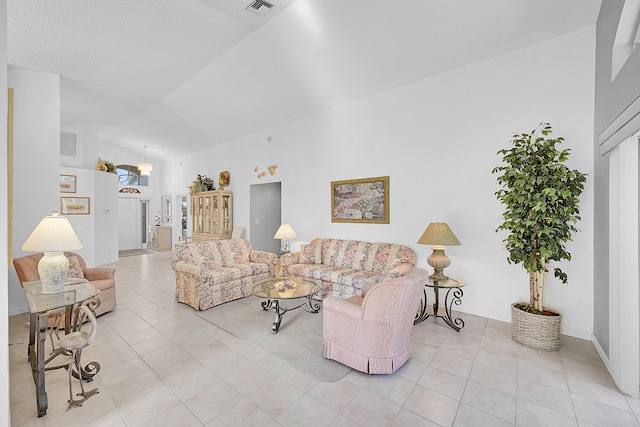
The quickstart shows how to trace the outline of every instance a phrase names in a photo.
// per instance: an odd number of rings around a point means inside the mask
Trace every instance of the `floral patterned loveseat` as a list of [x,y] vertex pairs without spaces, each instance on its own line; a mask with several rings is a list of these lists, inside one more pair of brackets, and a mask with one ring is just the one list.
[[407,273],[415,266],[416,260],[415,252],[411,248],[402,245],[386,243],[372,243],[361,241],[318,238],[305,245],[301,245],[300,251],[282,255],[281,262],[283,276],[297,276],[318,279],[322,280],[322,287],[321,298],[331,295],[343,298],[361,294],[362,284],[369,282],[378,282],[398,277]]
[[172,267],[176,275],[176,301],[189,305],[198,310],[205,310],[226,302],[250,296],[250,287],[259,281],[274,277],[277,258],[275,254],[262,251],[253,250],[249,242],[243,239],[211,241],[176,245],[172,251]]

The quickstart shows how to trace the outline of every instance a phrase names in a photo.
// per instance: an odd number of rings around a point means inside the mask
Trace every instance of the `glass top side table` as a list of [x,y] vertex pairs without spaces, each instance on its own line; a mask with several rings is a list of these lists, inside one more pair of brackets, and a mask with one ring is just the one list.
[[[64,291],[56,294],[42,294],[41,281],[26,282],[22,284],[30,311],[30,315],[28,356],[36,389],[36,401],[38,409],[38,417],[45,416],[48,408],[48,400],[45,385],[45,371],[55,369],[68,367],[68,363],[51,367],[46,364],[62,353],[62,349],[56,349],[45,359],[46,331],[48,327],[48,312],[61,308],[65,308],[65,335],[72,330],[71,320],[73,311],[81,304],[90,301],[89,306],[94,309],[99,305],[99,290],[88,281],[84,280],[67,284]],[[82,378],[89,381],[100,369],[98,362],[90,362],[82,373]]]
[[[423,291],[423,297],[421,301],[414,321],[414,325],[422,322],[431,316],[438,318],[442,318],[445,323],[458,333],[464,326],[464,321],[460,318],[453,318],[451,309],[453,304],[460,305],[462,301],[463,292],[461,288],[466,285],[461,279],[450,278],[446,282],[442,283],[430,279],[425,283],[425,287]],[[427,288],[434,288],[435,303],[432,306],[432,314],[427,313]],[[447,290],[445,296],[444,307],[440,308],[439,295],[439,289]]]

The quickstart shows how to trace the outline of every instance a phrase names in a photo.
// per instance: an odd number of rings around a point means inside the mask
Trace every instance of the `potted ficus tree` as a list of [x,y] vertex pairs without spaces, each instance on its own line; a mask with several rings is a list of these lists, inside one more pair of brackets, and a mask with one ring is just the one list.
[[[498,200],[504,205],[503,222],[495,231],[507,231],[507,236],[503,241],[508,252],[508,262],[522,265],[529,274],[530,302],[512,304],[512,336],[514,340],[527,347],[548,351],[558,350],[561,314],[545,309],[543,298],[544,294],[545,276],[549,268],[549,262],[572,259],[570,253],[566,250],[565,243],[571,240],[572,233],[578,231],[574,224],[579,220],[579,198],[584,188],[586,174],[568,168],[564,163],[568,158],[570,150],[556,148],[565,140],[561,137],[547,138],[553,132],[549,123],[541,123],[533,132],[513,135],[510,148],[499,150],[497,154],[502,155],[502,165],[494,168],[492,173],[499,174],[497,181],[501,188],[495,194]],[[554,267],[554,276],[567,284],[567,275],[560,268]]]

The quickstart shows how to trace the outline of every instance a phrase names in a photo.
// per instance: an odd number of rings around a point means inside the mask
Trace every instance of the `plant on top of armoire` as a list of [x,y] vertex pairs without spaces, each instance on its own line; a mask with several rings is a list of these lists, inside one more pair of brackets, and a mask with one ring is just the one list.
[[[509,254],[507,259],[509,263],[521,264],[529,274],[530,302],[512,304],[512,338],[526,347],[548,351],[558,350],[561,314],[545,309],[543,300],[545,277],[550,261],[571,260],[571,255],[564,246],[578,230],[574,224],[579,221],[579,198],[584,188],[587,175],[569,168],[563,163],[569,158],[570,149],[559,149],[555,147],[564,141],[563,137],[546,138],[553,130],[548,123],[542,123],[531,133],[514,134],[511,143],[511,148],[499,150],[497,154],[502,155],[502,165],[494,168],[492,173],[499,173],[497,181],[501,188],[495,194],[498,200],[504,205],[503,222],[495,231],[507,231],[507,236],[503,241]],[[553,275],[566,284],[568,275],[556,266]]]
[[201,192],[215,190],[215,185],[213,180],[205,175],[197,174],[197,178],[193,182],[190,187],[190,194],[192,195]]

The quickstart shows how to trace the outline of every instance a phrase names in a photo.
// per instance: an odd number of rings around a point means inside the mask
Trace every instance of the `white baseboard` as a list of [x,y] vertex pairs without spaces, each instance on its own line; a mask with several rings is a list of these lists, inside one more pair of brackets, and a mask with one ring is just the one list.
[[591,341],[593,344],[598,354],[599,355],[608,371],[610,372],[609,361],[609,359],[599,342],[594,334],[592,334],[591,337]]
[[28,306],[24,306],[20,307],[13,307],[9,310],[8,315],[11,316],[19,314],[28,313],[29,313],[29,309]]

